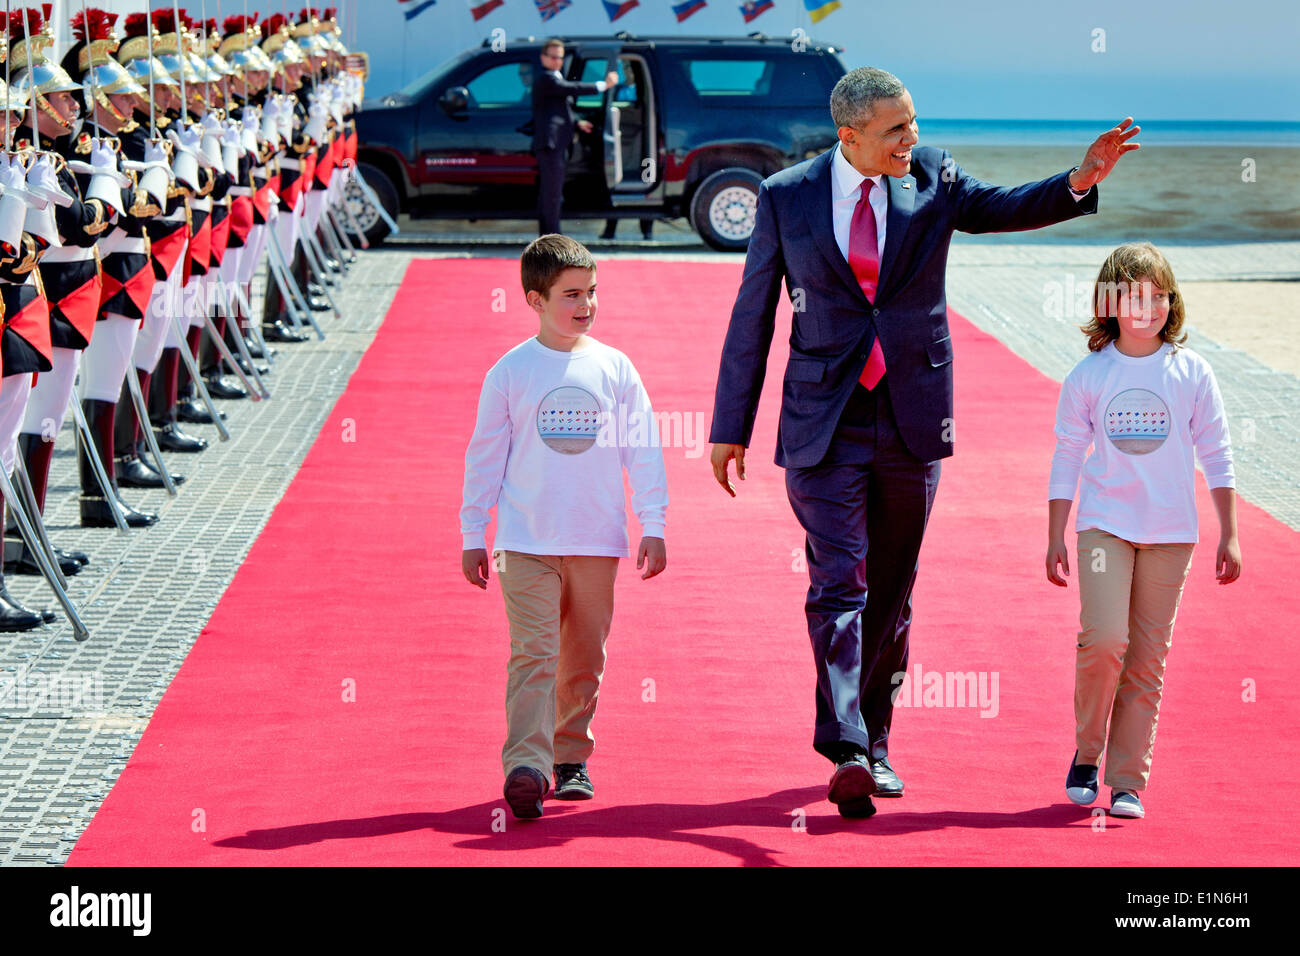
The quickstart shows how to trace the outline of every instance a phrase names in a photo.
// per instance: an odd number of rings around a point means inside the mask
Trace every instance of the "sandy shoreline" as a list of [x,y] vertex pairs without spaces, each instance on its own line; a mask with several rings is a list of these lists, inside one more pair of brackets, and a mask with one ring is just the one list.
[[[1123,157],[1110,176],[1100,185],[1099,214],[1050,227],[1051,240],[1178,240],[1187,241],[1300,240],[1300,149],[1281,147],[1144,147]],[[997,185],[1015,185],[1040,179],[1080,163],[1088,144],[1080,143],[1078,147],[1039,147],[961,146],[951,151],[966,173]],[[1243,182],[1243,160],[1253,160],[1254,182]]]

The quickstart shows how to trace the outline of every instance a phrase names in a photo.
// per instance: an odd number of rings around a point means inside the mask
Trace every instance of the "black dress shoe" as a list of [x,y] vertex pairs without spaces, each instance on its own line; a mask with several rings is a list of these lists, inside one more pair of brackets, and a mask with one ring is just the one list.
[[[162,475],[155,468],[139,457],[133,457],[128,459],[119,458],[114,462],[115,477],[118,484],[127,487],[150,488],[166,488]],[[173,474],[170,476],[174,484],[178,485],[184,482],[184,476]]]
[[182,432],[175,423],[169,423],[155,430],[158,444],[161,450],[188,453],[196,453],[209,447],[206,439],[190,436]]
[[221,375],[205,376],[204,383],[210,396],[215,399],[234,400],[248,397],[248,392],[239,384],[226,381],[222,376]]
[[295,331],[283,322],[276,322],[275,324],[263,324],[263,338],[269,342],[292,343],[307,342],[311,336],[305,331]]
[[[114,517],[106,499],[83,495],[80,500],[81,526],[86,527],[116,527]],[[138,511],[120,500],[118,504],[128,527],[149,527],[159,520],[156,514]]]
[[869,760],[870,771],[876,786],[875,795],[879,797],[902,797],[904,790],[904,784],[891,767],[887,757]]
[[828,800],[838,805],[859,801],[863,798],[870,798],[875,791],[876,785],[866,755],[860,752],[853,752],[844,756],[837,764],[828,789]]
[[263,377],[271,372],[269,367],[257,365],[253,366],[241,356],[236,356],[236,361],[240,369],[251,379],[253,374],[253,368],[255,367],[258,375]]
[[867,796],[840,803],[837,808],[842,817],[850,819],[858,819],[869,818],[875,814],[876,809],[871,797]]
[[15,602],[9,595],[7,591],[0,587],[0,632],[19,632],[29,630],[40,626],[43,622],[42,615],[34,612]]
[[330,311],[332,307],[329,301],[325,297],[307,296],[307,303],[312,311]]
[[[5,573],[35,576],[40,576],[42,573],[39,565],[21,540],[5,537]],[[65,577],[77,574],[82,569],[83,564],[62,552],[58,548],[54,548],[59,567]]]
[[91,562],[88,554],[75,550],[68,550],[62,549],[56,546],[52,546],[54,552],[57,558],[61,560],[74,561],[83,566],[87,565]]
[[[214,424],[214,421],[205,404],[197,398],[180,400],[177,406],[177,417],[179,421],[197,424]],[[226,419],[226,413],[218,411],[222,420]]]
[[246,338],[246,345],[249,351],[250,356],[255,360],[268,358],[277,354],[276,350],[268,346],[265,350],[262,347],[254,338]]

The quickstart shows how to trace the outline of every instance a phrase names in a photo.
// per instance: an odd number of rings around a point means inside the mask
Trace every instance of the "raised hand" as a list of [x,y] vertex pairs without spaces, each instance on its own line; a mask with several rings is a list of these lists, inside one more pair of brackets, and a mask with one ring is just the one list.
[[1127,117],[1117,126],[1103,133],[1090,145],[1080,166],[1070,177],[1070,186],[1077,192],[1085,192],[1108,176],[1120,157],[1126,153],[1140,148],[1140,144],[1128,142],[1131,138],[1140,132],[1140,127],[1133,124],[1133,117]]

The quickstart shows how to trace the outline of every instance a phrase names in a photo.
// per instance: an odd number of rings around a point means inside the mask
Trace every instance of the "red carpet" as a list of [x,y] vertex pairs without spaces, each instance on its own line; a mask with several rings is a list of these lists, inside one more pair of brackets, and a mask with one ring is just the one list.
[[[1107,821],[1103,833],[1061,790],[1072,747],[1072,670],[1079,597],[1044,581],[1045,499],[1057,386],[956,316],[957,457],[946,461],[916,590],[911,659],[925,671],[998,672],[996,717],[969,706],[899,710],[892,757],[909,790],[866,821],[842,822],[824,796],[830,766],[811,750],[814,670],[803,618],[802,540],[772,456],[789,314],[780,319],[747,479],[734,502],[713,482],[706,452],[718,355],[741,265],[611,261],[601,266],[597,337],[632,356],[658,409],[702,418],[698,449],[665,448],[670,490],[667,572],[647,583],[624,561],[591,767],[598,799],[586,804],[547,803],[543,821],[514,822],[499,795],[507,632],[496,580],[485,595],[460,577],[458,520],[463,462],[483,374],[500,355],[537,329],[521,298],[515,260],[414,261],[381,330],[301,469],[164,698],[124,773],[71,855],[70,864],[1204,864],[1294,864],[1298,857],[1290,798],[1300,784],[1300,709],[1294,636],[1300,601],[1289,575],[1299,536],[1248,503],[1240,507],[1245,576],[1226,589],[1212,580],[1217,524],[1200,478],[1201,538],[1176,628],[1145,821]],[[508,313],[491,311],[497,288],[508,295]]]

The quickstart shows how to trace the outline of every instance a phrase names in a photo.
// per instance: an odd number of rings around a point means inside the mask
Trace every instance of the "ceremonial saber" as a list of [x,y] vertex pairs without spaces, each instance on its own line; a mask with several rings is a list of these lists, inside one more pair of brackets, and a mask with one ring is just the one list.
[[154,29],[151,18],[150,0],[145,0],[146,6],[145,24],[149,65],[149,106],[150,128],[153,141],[157,142],[161,140],[157,129],[154,98],[155,94],[153,38]]
[[129,530],[102,461],[94,444],[93,435],[84,416],[76,389],[70,393],[69,408],[72,411],[77,433],[84,447],[82,449],[91,465],[97,482],[102,490],[118,531],[124,534]]
[[231,368],[247,389],[253,402],[261,401],[264,396],[260,393],[265,391],[264,387],[260,388],[245,374],[234,358],[223,338],[218,332],[210,313],[205,309],[203,314],[204,324],[215,346],[222,358]]
[[172,313],[171,318],[174,332],[181,343],[178,352],[192,380],[218,431],[220,441],[224,442],[230,440],[230,434],[223,421],[221,415],[207,389],[195,359],[186,343],[185,329],[180,326],[180,317]]
[[[201,10],[200,25],[202,32],[202,51],[203,55],[201,58],[206,68],[208,49],[207,51],[208,41],[206,18],[206,0],[201,0]],[[205,113],[211,111],[210,98],[210,88],[211,84],[205,79],[203,84]]]
[[353,181],[358,184],[367,202],[374,207],[381,217],[389,227],[393,235],[399,234],[400,229],[394,220],[385,209],[372,189],[361,174],[357,165],[351,163],[348,167]]
[[[39,509],[26,467],[23,455],[15,455],[15,465],[13,475],[28,513],[39,513]],[[62,571],[43,523],[44,522],[33,522],[33,527],[56,575],[59,585],[66,590],[68,581]]]
[[57,575],[61,574],[51,564],[39,541],[33,526],[23,508],[17,504],[19,500],[18,496],[4,469],[0,467],[0,492],[6,500],[14,505],[11,510],[25,544],[40,568],[43,576],[50,585],[64,613],[74,630],[74,639],[79,642],[84,641],[90,636],[89,632],[63,587],[59,586]]
[[[11,59],[6,48],[5,63],[5,75],[6,99],[12,95],[12,88],[10,83],[11,71]],[[5,117],[5,154],[12,154],[12,133],[8,115]],[[6,47],[8,47],[11,18],[11,0],[6,0],[6,17],[5,21]]]
[[150,421],[146,403],[139,382],[136,368],[130,367],[125,377],[138,420],[142,423],[142,432],[151,455],[155,461],[169,496],[176,497],[178,493],[177,488],[165,463]]
[[86,0],[82,0],[83,16],[83,31],[86,37],[85,41],[86,45],[88,68],[87,72],[91,79],[91,123],[95,128],[99,138],[103,139],[103,131],[98,120],[98,97],[97,82],[94,75],[95,71],[95,65],[93,61],[93,52],[91,48],[91,33]]
[[182,26],[179,16],[178,0],[172,0],[174,20],[178,48],[177,52],[179,64],[179,79],[182,101],[180,115],[180,124],[182,131],[185,127],[189,108],[187,96],[186,82],[184,74],[185,59]]
[[[272,269],[285,301],[293,303],[289,296],[289,290],[301,297],[301,292],[292,280],[292,275],[288,273],[283,250],[279,242],[278,236],[272,231],[269,235],[272,261],[278,265],[278,270]],[[312,326],[321,341],[325,338],[325,334],[316,321],[312,311],[305,301],[301,301],[301,306],[308,324]],[[297,323],[297,328],[301,328],[303,324],[300,318],[296,317],[295,310],[299,307],[295,304],[290,313]],[[286,275],[288,284],[286,288]]]
[[30,40],[28,18],[28,12],[25,8],[22,13],[24,40],[29,62],[28,75],[30,90],[30,102],[28,109],[33,135],[33,152],[40,152],[40,142],[36,115],[37,111],[36,104],[37,92],[34,73],[31,67]]
[[[271,397],[271,393],[266,386],[262,377],[258,371],[246,344],[239,323],[239,317],[237,314],[234,318],[235,325],[232,336],[235,341],[237,349],[248,367],[260,396],[255,392],[251,395],[255,401]],[[247,383],[247,378],[243,373],[241,368],[236,364],[236,373]],[[229,313],[229,301],[226,305],[226,313],[228,321],[231,317]],[[253,385],[249,385],[250,393]],[[225,353],[229,355],[228,348]]]

